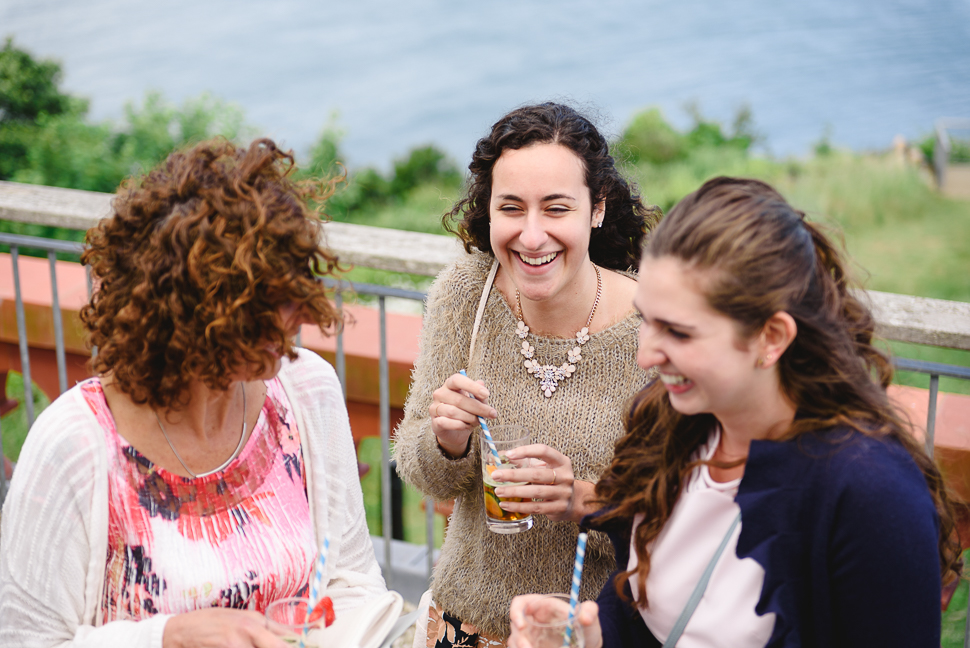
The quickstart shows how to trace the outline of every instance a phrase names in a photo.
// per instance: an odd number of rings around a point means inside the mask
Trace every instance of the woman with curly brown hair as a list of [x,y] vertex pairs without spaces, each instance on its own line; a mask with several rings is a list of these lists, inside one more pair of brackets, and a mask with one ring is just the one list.
[[[397,428],[396,456],[401,477],[438,500],[457,498],[441,557],[437,563],[417,642],[421,641],[426,620],[428,645],[502,645],[508,634],[508,603],[515,594],[537,589],[563,590],[569,582],[579,520],[587,513],[594,480],[606,466],[622,430],[622,404],[646,383],[646,374],[635,363],[637,317],[631,306],[636,284],[631,271],[638,262],[642,237],[656,216],[617,171],[606,140],[589,120],[566,105],[547,103],[519,108],[502,117],[477,144],[469,169],[472,175],[466,195],[443,220],[459,236],[468,254],[440,274],[429,292],[418,358],[402,424]],[[498,535],[487,528],[477,435],[479,416],[520,425],[530,432],[533,445],[507,452],[509,459],[531,458],[538,462],[532,468],[494,472],[496,481],[530,482],[523,486],[499,486],[497,496],[524,499],[501,504],[506,511],[533,515],[534,528],[514,535]],[[605,534],[590,538],[585,594],[595,596],[613,567],[613,553]]]
[[[769,186],[759,181],[716,177],[682,200],[656,229],[646,246],[635,304],[643,318],[638,360],[642,367],[657,366],[661,377],[640,393],[626,422],[628,431],[595,491],[606,509],[593,522],[615,532],[620,570],[601,595],[598,624],[589,603],[584,612],[590,648],[606,645],[748,646],[940,646],[941,579],[953,579],[958,555],[951,512],[939,471],[913,437],[886,395],[892,365],[873,344],[874,320],[851,285],[841,254],[822,232]],[[523,597],[512,605],[517,648],[523,648],[524,615],[540,603]]]
[[326,535],[331,538],[325,581],[338,614],[384,592],[385,587],[368,536],[347,414],[335,372],[320,357],[295,347],[293,338],[304,322],[332,330],[342,320],[315,276],[333,272],[337,259],[320,247],[321,223],[306,201],[323,199],[332,188],[297,185],[288,178],[294,159],[265,138],[244,149],[218,139],[174,154],[143,178],[126,181],[113,203],[114,214],[89,231],[83,262],[90,265],[98,287],[80,315],[97,354],[92,363],[96,376],[67,391],[40,416],[27,439],[4,509],[0,572],[0,644],[7,646],[281,647],[287,644],[265,628],[262,612],[272,600],[306,593],[317,548]]

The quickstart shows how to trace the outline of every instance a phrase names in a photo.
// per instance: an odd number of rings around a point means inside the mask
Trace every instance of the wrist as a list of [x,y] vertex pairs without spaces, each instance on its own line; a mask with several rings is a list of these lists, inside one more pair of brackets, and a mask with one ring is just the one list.
[[441,437],[436,437],[437,447],[442,454],[449,459],[455,460],[462,459],[468,456],[471,448],[471,438],[470,434],[463,444],[459,443],[453,444],[447,443],[443,443]]

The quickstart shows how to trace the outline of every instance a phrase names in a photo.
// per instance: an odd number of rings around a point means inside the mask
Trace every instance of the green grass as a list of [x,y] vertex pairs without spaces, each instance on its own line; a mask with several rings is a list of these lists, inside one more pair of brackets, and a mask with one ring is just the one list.
[[[968,600],[968,582],[966,576],[959,585],[953,596],[947,610],[943,613],[941,645],[942,648],[963,648],[967,614]],[[970,565],[970,550],[963,553],[964,565]]]
[[[369,530],[372,535],[381,535],[383,526],[381,516],[381,477],[380,473],[381,457],[380,438],[370,437],[362,440],[358,449],[358,460],[370,465],[370,471],[361,481],[365,504],[365,511]],[[404,541],[417,544],[425,544],[427,540],[425,513],[422,503],[422,494],[405,483],[402,494],[403,506]],[[434,524],[434,537],[435,547],[441,548],[444,535],[444,517],[436,513]]]
[[[17,408],[3,417],[0,427],[2,427],[2,441],[4,454],[13,461],[18,461],[23,443],[26,438],[28,430],[26,409],[24,404],[23,376],[18,372],[10,371],[7,376],[6,391],[7,397],[19,402]],[[34,383],[33,388],[34,410],[35,418],[49,405],[50,401],[41,389]]]

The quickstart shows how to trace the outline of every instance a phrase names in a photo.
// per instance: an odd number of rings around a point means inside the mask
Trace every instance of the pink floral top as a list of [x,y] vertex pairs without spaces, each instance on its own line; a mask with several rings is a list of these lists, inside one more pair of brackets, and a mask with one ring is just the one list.
[[159,613],[176,614],[214,606],[261,611],[273,600],[305,593],[315,553],[300,438],[287,397],[278,379],[267,381],[267,396],[254,430],[239,456],[222,471],[194,479],[174,475],[150,462],[118,434],[99,380],[93,377],[80,385],[85,399],[104,431],[108,450],[109,477],[108,482],[109,504],[108,550],[102,606],[102,622],[145,619]]

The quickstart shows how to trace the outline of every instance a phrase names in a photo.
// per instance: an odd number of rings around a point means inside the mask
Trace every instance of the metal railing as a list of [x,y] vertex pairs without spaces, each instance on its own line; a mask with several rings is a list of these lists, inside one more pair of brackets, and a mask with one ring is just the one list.
[[[384,574],[389,586],[394,583],[395,569],[392,559],[392,504],[391,483],[394,478],[390,458],[390,410],[386,302],[387,298],[399,298],[423,303],[425,296],[423,292],[370,284],[354,284],[325,280],[335,292],[338,306],[343,304],[345,294],[376,296],[379,322],[379,410],[381,450],[381,508]],[[60,311],[55,263],[57,253],[80,254],[83,244],[20,235],[0,234],[0,244],[10,246],[15,290],[17,331],[24,385],[24,401],[28,426],[34,423],[33,388],[30,378],[30,363],[25,312],[19,265],[21,248],[32,248],[46,251],[51,270],[52,303],[59,386],[62,393],[67,390],[67,372],[65,358],[64,329]],[[928,374],[930,378],[929,407],[926,428],[926,450],[932,454],[936,419],[939,382],[941,375],[970,381],[970,368],[951,365],[898,358],[894,361],[897,369]],[[430,497],[425,500],[427,543],[426,573],[429,580],[432,571],[434,550],[434,501]],[[337,336],[335,369],[346,394],[346,358],[342,333]],[[964,646],[970,648],[970,601],[968,601],[968,614]],[[0,505],[6,494],[6,480],[0,476]],[[87,273],[88,297],[91,293],[91,276]],[[0,435],[0,457],[3,449]]]

